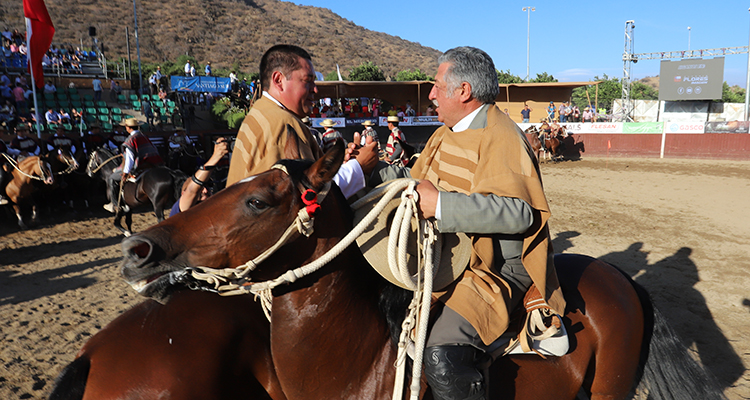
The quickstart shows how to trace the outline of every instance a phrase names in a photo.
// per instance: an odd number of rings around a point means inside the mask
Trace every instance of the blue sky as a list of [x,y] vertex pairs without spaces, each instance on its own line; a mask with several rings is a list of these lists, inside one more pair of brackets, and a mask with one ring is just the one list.
[[[530,16],[530,51],[529,62],[530,76],[535,77],[537,73],[548,72],[560,81],[588,81],[596,76],[623,77],[622,55],[625,47],[625,24],[627,20],[635,20],[634,53],[688,50],[688,40],[692,50],[747,46],[750,35],[750,3],[731,0],[702,2],[691,0],[676,2],[633,0],[622,2],[518,1],[429,1],[391,2],[336,0],[306,0],[295,4],[323,7],[367,29],[383,32],[442,51],[458,46],[469,45],[483,49],[492,57],[498,69],[508,71],[523,78],[526,74],[527,28],[527,13],[522,11],[523,7],[530,6],[536,9]],[[725,57],[724,81],[745,88],[748,54],[738,54]],[[659,74],[660,60],[642,60],[632,66],[632,77],[636,79]],[[425,71],[433,76],[436,71]]]

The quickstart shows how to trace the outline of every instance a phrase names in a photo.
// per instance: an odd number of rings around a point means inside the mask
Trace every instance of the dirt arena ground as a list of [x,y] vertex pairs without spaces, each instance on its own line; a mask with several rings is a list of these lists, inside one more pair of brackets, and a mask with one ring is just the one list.
[[[729,399],[750,399],[750,332],[750,216],[750,162],[683,160],[585,158],[581,161],[542,165],[543,175],[553,214],[551,225],[556,252],[589,254],[620,266],[650,291],[656,303],[693,354],[718,378]],[[39,399],[47,397],[56,376],[90,337],[124,310],[143,300],[119,279],[120,238],[105,213],[96,214],[73,222],[71,216],[62,216],[29,231],[17,232],[13,220],[0,214],[0,399]],[[156,221],[150,213],[135,216],[134,228],[139,231]]]

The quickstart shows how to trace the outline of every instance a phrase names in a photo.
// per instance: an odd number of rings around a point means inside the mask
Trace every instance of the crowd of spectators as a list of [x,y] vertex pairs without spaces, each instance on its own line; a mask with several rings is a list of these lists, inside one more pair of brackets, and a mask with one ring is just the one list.
[[412,105],[410,100],[403,105],[392,105],[386,106],[381,99],[373,98],[339,98],[337,99],[320,99],[316,105],[312,108],[311,117],[316,118],[334,118],[338,117],[355,118],[376,118],[382,116],[397,116],[402,119],[408,117],[426,115],[434,115],[434,110],[431,104],[427,106],[425,112],[421,113],[415,110]]

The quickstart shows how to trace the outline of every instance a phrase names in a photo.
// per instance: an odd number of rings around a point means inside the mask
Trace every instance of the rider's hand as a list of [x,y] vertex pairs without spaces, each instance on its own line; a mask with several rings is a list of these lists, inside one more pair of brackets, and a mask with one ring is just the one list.
[[228,154],[229,150],[228,149],[228,141],[224,138],[218,138],[213,150],[213,153],[211,157],[206,163],[207,166],[216,165],[224,156]]
[[415,187],[419,196],[417,204],[421,218],[426,219],[434,217],[436,210],[439,192],[432,182],[425,180],[420,180],[419,184]]
[[344,161],[346,162],[353,158],[353,153],[354,153],[359,149],[361,141],[361,136],[359,132],[355,132],[353,136],[353,141],[349,143],[346,150],[345,155]]

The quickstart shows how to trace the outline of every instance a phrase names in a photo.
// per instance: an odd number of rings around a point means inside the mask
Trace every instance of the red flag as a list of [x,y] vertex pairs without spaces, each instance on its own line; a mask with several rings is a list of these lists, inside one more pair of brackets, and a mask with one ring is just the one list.
[[49,50],[55,31],[55,29],[43,0],[23,0],[24,14],[27,19],[28,52],[29,56],[29,67],[33,74],[36,86],[41,89],[44,85],[44,76],[42,66],[42,61],[43,55]]

